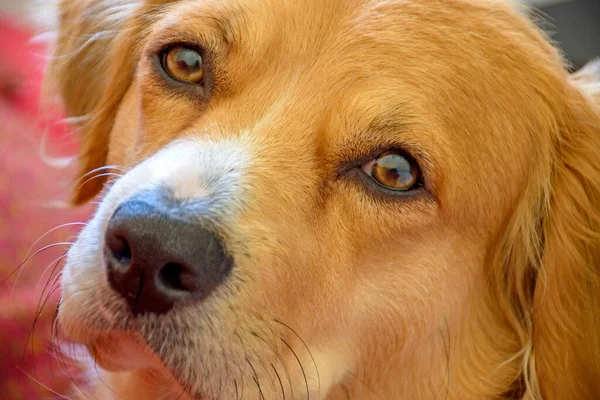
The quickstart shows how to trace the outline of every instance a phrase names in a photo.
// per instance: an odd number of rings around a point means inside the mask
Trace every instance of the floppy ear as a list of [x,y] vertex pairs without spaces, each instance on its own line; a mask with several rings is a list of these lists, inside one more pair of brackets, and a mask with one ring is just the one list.
[[102,188],[107,177],[97,176],[107,171],[92,172],[105,165],[107,159],[110,133],[118,106],[131,82],[135,67],[136,54],[140,49],[135,46],[148,21],[144,16],[157,9],[156,4],[148,4],[141,0],[136,1],[122,0],[61,0],[59,6],[59,26],[53,53],[46,76],[46,85],[60,94],[68,117],[74,122],[74,126],[80,137],[81,146],[79,158],[78,178],[73,199],[74,204],[80,204],[92,199]]
[[529,368],[537,376],[538,396],[547,400],[572,399],[600,399],[600,60],[572,76],[567,89],[567,105],[563,115],[558,118],[554,157],[549,187],[547,209],[541,219],[539,264],[533,295],[532,326],[533,330],[532,351]]

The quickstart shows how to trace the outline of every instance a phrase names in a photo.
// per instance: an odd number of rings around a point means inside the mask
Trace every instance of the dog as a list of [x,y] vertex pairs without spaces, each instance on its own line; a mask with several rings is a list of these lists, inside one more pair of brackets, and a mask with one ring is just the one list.
[[600,399],[600,62],[570,74],[562,55],[532,21],[530,10],[512,2],[488,0],[201,0],[62,0],[59,5],[59,24],[47,81],[59,94],[81,140],[78,180],[72,202],[80,205],[101,194],[97,210],[70,249],[61,277],[62,296],[56,321],[66,339],[86,347],[94,363],[87,384],[74,389],[73,397],[89,399],[538,399]]

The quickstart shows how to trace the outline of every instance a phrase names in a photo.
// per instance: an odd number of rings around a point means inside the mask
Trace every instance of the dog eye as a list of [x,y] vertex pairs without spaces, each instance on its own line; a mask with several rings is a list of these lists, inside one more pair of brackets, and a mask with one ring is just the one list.
[[201,54],[193,48],[180,45],[171,48],[164,53],[162,59],[162,67],[171,77],[181,82],[194,83],[200,83],[203,78],[203,60]]
[[377,158],[361,166],[362,170],[375,181],[379,184],[389,189],[397,191],[409,191],[419,186],[421,182],[421,172],[417,162],[408,156],[398,152],[387,152],[382,154]]

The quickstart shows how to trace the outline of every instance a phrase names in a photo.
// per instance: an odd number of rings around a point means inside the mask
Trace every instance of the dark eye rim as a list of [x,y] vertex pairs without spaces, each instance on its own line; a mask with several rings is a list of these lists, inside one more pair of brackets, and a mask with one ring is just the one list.
[[[406,147],[396,146],[378,147],[367,153],[363,156],[356,158],[351,161],[347,161],[342,164],[340,176],[357,184],[363,190],[372,197],[378,200],[410,199],[424,196],[428,197],[432,197],[427,187],[426,172],[423,167],[423,163],[419,162],[419,156],[415,152],[408,150]],[[380,183],[362,169],[363,165],[386,154],[396,153],[404,157],[418,168],[419,172],[419,180],[415,186],[408,190],[402,190],[390,188]]]
[[202,79],[198,82],[193,82],[181,80],[172,75],[168,70],[166,63],[167,57],[169,52],[177,48],[182,48],[192,50],[199,54],[202,60],[202,69],[205,70],[204,51],[199,46],[187,44],[175,44],[161,50],[159,54],[160,63],[161,67],[165,74],[169,76],[173,80],[177,82],[189,85],[203,85],[204,79],[205,81],[204,70]]
[[429,193],[425,187],[421,184],[416,185],[413,189],[407,190],[397,190],[386,187],[378,182],[359,168],[353,168],[345,173],[345,178],[355,184],[354,186],[358,186],[360,190],[368,195],[375,200],[384,202],[386,201],[411,200],[423,197],[430,197]]
[[[181,41],[167,43],[150,49],[147,56],[153,71],[153,81],[155,85],[173,96],[186,99],[199,107],[204,108],[215,91],[213,72],[213,59],[212,52],[198,44]],[[164,56],[172,49],[180,46],[189,48],[198,52],[202,58],[204,71],[202,80],[197,83],[188,82],[179,80],[171,76],[163,65]]]

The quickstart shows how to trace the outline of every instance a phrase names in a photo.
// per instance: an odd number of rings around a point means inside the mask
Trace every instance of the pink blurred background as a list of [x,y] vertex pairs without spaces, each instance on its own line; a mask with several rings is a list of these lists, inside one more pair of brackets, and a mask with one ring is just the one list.
[[86,220],[91,208],[69,209],[62,206],[72,179],[71,170],[54,168],[42,160],[42,138],[47,138],[46,153],[54,158],[76,153],[76,141],[67,134],[59,112],[42,112],[38,106],[45,61],[45,45],[40,42],[31,42],[34,32],[31,25],[18,18],[0,14],[0,399],[27,400],[58,398],[67,393],[71,373],[60,363],[50,345],[52,323],[58,298],[56,278],[60,268],[60,258],[68,248],[65,244],[46,247],[56,243],[69,242],[80,226],[66,226],[50,232],[37,243],[37,239],[53,228],[62,224]]

